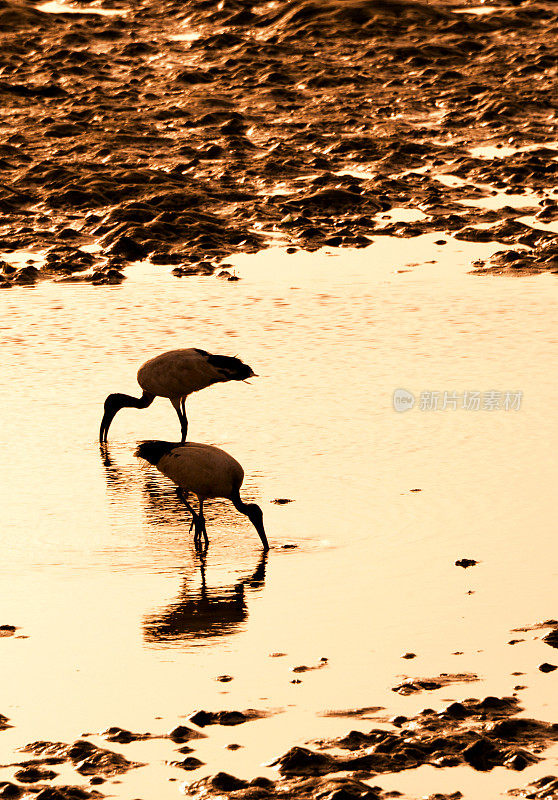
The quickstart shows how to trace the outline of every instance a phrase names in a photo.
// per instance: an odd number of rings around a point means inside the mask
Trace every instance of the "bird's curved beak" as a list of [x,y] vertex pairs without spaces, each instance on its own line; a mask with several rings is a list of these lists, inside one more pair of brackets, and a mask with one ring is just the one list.
[[109,429],[112,421],[116,413],[117,409],[112,408],[106,409],[101,422],[100,429],[99,439],[100,443],[107,442],[107,438]]
[[253,523],[259,535],[263,545],[264,551],[268,551],[270,549],[264,527],[263,522],[257,520],[253,522]]

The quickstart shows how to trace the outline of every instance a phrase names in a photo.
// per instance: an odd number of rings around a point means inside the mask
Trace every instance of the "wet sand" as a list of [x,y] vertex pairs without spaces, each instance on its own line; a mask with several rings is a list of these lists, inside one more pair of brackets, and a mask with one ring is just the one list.
[[[556,56],[558,21],[553,3],[291,2],[256,5],[241,2],[25,4],[5,1],[0,6],[2,127],[0,248],[5,378],[0,389],[4,432],[3,499],[0,733],[0,796],[63,800],[195,797],[284,798],[558,797],[555,692],[556,671],[553,376],[558,260]],[[251,387],[217,387],[190,400],[193,438],[226,447],[249,469],[248,494],[263,507],[273,550],[262,557],[252,533],[224,503],[211,504],[207,514],[214,536],[206,559],[194,553],[174,489],[131,456],[138,439],[175,437],[176,419],[168,403],[118,416],[108,448],[99,451],[95,438],[105,395],[112,390],[135,392],[136,366],[157,351],[191,345],[242,356],[262,377]],[[393,411],[392,392],[403,387],[412,392],[521,392],[522,408]]]

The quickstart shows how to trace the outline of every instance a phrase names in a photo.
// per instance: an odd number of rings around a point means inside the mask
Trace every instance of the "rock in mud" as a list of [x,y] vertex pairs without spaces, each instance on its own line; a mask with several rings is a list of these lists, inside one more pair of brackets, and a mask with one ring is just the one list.
[[485,771],[490,769],[503,763],[503,754],[495,745],[491,740],[481,737],[462,751],[463,759],[472,766],[475,770]]
[[369,786],[353,778],[335,777],[289,778],[274,782],[262,777],[258,777],[249,782],[224,773],[220,773],[215,776],[203,779],[183,788],[185,794],[195,797],[228,797],[240,800],[257,800],[267,798],[280,798],[286,800],[378,800],[383,796],[380,789]]
[[85,740],[78,740],[72,744],[57,743],[40,741],[29,744],[22,748],[23,752],[46,756],[54,756],[71,762],[80,774],[93,776],[97,775],[112,776],[124,773],[130,769],[140,767],[142,763],[130,761],[120,754],[99,747]]
[[511,796],[522,798],[527,798],[530,800],[556,800],[558,797],[558,778],[553,775],[550,775],[531,782],[523,789],[513,789],[508,792]]
[[191,771],[195,770],[204,765],[204,762],[195,757],[190,756],[180,760],[170,761],[167,763],[171,766],[175,766],[187,771]]
[[455,565],[461,567],[466,568],[477,565],[479,563],[476,560],[467,558],[462,558],[456,561],[455,560]]
[[[401,717],[393,720],[395,731],[375,728],[368,733],[353,731],[346,736],[328,743],[320,742],[322,750],[330,747],[351,750],[350,759],[304,749],[303,753],[294,753],[296,769],[297,759],[312,766],[316,757],[316,774],[336,771],[363,770],[380,773],[412,769],[424,764],[447,767],[468,764],[479,771],[488,771],[499,765],[517,771],[537,761],[542,750],[558,741],[558,726],[535,720],[516,717],[520,705],[515,698],[488,697],[483,700],[466,700],[460,703],[452,703],[439,713],[427,708],[415,718]],[[286,772],[293,754],[290,750],[283,758]]]
[[231,711],[209,712],[201,710],[190,716],[189,720],[200,727],[217,724],[227,726],[235,726],[249,721],[266,717],[269,713],[253,709],[249,709],[243,712],[237,711]]
[[310,666],[306,665],[300,665],[292,668],[292,673],[303,673],[323,668],[323,667],[327,666],[328,662],[327,658],[323,657],[317,665]]
[[89,792],[77,786],[51,786],[42,789],[35,796],[37,800],[98,800],[105,796],[96,791]]
[[201,780],[191,785],[188,794],[201,794],[200,790],[206,790],[203,792],[210,795],[214,794],[234,792],[245,788],[249,785],[248,781],[240,779],[225,772],[220,772],[215,775]]
[[181,743],[193,739],[205,738],[205,735],[187,726],[182,725],[178,725],[167,734],[169,739],[177,743]]
[[332,771],[335,763],[332,757],[325,754],[315,752],[303,747],[293,747],[286,753],[275,761],[271,762],[271,766],[277,766],[281,774],[286,775],[323,775]]
[[383,707],[375,706],[365,706],[367,707],[336,710],[328,710],[323,712],[320,716],[329,717],[353,717],[357,718],[375,714],[379,711],[385,710]]
[[402,683],[392,688],[392,691],[405,696],[417,693],[424,690],[429,691],[433,691],[453,683],[468,682],[478,681],[479,679],[477,675],[470,673],[465,673],[449,674],[443,673],[435,678],[407,679]]
[[19,770],[14,773],[14,777],[21,783],[35,783],[41,781],[54,779],[57,775],[56,772],[39,767],[26,767],[26,768]]
[[3,800],[15,800],[23,795],[24,791],[22,788],[10,782],[6,781],[0,781],[0,798]]

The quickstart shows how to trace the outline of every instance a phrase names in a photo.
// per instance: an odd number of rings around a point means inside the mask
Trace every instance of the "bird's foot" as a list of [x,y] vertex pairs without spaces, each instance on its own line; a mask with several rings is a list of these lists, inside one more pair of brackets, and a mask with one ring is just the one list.
[[201,515],[197,515],[193,522],[195,529],[194,541],[196,548],[205,550],[207,547],[209,542],[206,530],[205,521],[204,517]]

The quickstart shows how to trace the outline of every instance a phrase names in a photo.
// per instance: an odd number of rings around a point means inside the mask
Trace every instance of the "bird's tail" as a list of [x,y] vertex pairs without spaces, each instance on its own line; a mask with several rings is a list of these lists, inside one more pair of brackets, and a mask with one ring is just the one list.
[[157,465],[161,458],[175,448],[180,447],[180,443],[173,443],[164,441],[152,440],[146,440],[148,441],[141,442],[136,449],[134,454],[153,465]]

